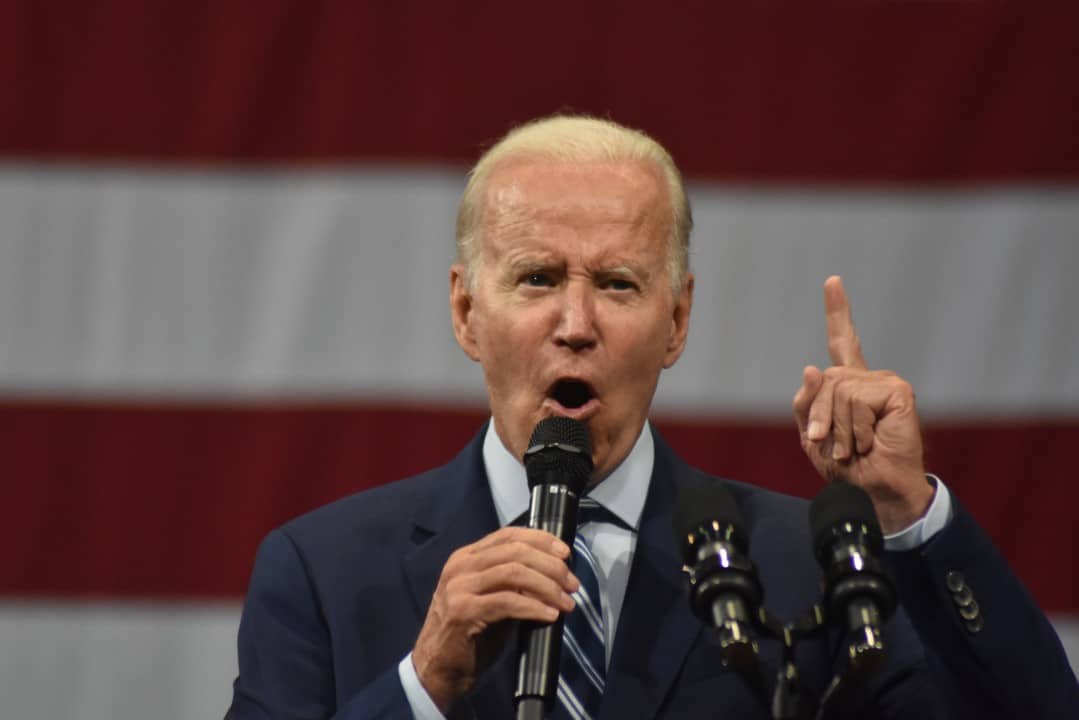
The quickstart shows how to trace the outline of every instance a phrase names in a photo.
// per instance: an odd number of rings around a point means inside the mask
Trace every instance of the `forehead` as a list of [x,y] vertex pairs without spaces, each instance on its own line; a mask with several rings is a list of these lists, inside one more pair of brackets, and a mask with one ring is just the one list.
[[634,235],[666,235],[671,221],[670,206],[662,173],[654,164],[645,161],[593,162],[568,162],[529,158],[511,158],[498,164],[488,176],[483,193],[482,234],[493,239],[523,238],[556,227],[577,232],[603,231],[629,231]]

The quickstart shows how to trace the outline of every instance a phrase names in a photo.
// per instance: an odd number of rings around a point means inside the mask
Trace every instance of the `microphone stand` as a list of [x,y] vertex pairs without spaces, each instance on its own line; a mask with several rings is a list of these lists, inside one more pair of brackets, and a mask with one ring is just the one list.
[[812,698],[805,693],[800,681],[797,667],[794,661],[794,650],[797,643],[803,639],[822,633],[826,628],[826,615],[822,605],[818,602],[802,617],[793,622],[781,624],[762,607],[759,611],[759,626],[774,638],[781,641],[782,649],[780,661],[770,705],[772,720],[813,720],[817,708]]
[[831,705],[853,679],[867,674],[861,666],[849,664],[837,670],[818,702],[801,683],[797,667],[794,661],[794,651],[799,641],[826,633],[828,617],[824,606],[818,601],[803,616],[792,622],[782,623],[761,606],[754,620],[754,626],[758,632],[781,642],[781,654],[773,691],[769,699],[763,675],[755,662],[733,664],[724,659],[724,664],[739,672],[763,707],[769,708],[772,720],[824,720]]

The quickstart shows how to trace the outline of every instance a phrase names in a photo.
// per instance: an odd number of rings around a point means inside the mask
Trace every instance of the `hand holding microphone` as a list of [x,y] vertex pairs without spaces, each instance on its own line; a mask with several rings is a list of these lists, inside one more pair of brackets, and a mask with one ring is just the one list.
[[[554,622],[575,606],[570,594],[578,590],[578,582],[565,562],[571,555],[572,534],[567,541],[558,538],[567,530],[575,531],[576,498],[547,492],[538,503],[534,489],[529,528],[506,526],[454,552],[444,566],[411,656],[421,685],[444,714],[475,685],[476,680],[512,639],[515,620],[541,627]],[[561,434],[543,441],[533,460],[525,465],[531,480],[544,487],[559,487],[555,480],[561,477],[568,488],[583,476],[582,487],[592,467],[587,433],[583,436]],[[584,444],[575,461],[563,462],[570,442]],[[557,680],[558,654],[553,659],[554,674]],[[580,470],[580,462],[587,462],[587,470]]]
[[[528,527],[553,534],[568,546],[572,546],[576,535],[578,504],[593,470],[590,439],[587,428],[578,421],[564,417],[550,417],[538,423],[533,432],[524,460],[531,496]],[[525,622],[520,625],[518,640],[517,682],[514,698],[519,720],[541,720],[548,712],[556,695],[563,635],[563,617],[560,613],[555,621]]]

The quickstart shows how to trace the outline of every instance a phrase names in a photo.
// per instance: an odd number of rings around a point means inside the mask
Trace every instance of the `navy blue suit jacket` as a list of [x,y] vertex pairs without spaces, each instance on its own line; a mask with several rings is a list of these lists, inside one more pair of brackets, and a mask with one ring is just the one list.
[[[411,717],[396,667],[412,648],[445,561],[453,551],[497,529],[498,523],[483,465],[481,433],[448,465],[411,478],[345,498],[301,517],[270,533],[259,548],[239,631],[239,673],[228,718],[361,719]],[[1079,689],[1055,633],[983,533],[961,509],[945,529],[922,548],[906,553],[887,553],[901,592],[901,608],[885,628],[890,659],[869,684],[845,695],[830,717],[891,718],[1079,717]],[[770,717],[738,674],[723,668],[715,639],[690,611],[670,514],[679,488],[692,482],[716,482],[681,461],[656,434],[654,471],[641,520],[634,559],[610,663],[601,718],[708,717],[745,719]],[[806,501],[727,481],[740,504],[769,609],[783,620],[798,617],[819,598],[820,572],[811,554]],[[450,718],[512,718],[513,658],[508,648],[468,695],[450,709]],[[796,657],[803,683],[818,697],[831,677],[837,643],[834,635],[800,645]],[[953,570],[962,573],[980,608],[981,628],[974,633],[960,616],[945,578]],[[779,644],[764,640],[760,653],[769,683],[778,664]]]

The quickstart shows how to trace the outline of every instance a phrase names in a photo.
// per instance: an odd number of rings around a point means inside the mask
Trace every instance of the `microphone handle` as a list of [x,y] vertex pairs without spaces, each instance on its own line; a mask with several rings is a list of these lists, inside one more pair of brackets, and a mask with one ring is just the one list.
[[882,615],[875,601],[870,597],[863,595],[852,598],[846,608],[849,632],[847,638],[850,673],[855,677],[874,672],[885,660],[885,650],[881,631]]
[[[552,705],[556,694],[564,615],[560,614],[554,623],[521,622],[519,631],[518,644],[517,684],[515,694],[518,720],[539,720]],[[564,483],[538,483],[533,487],[530,508],[529,527],[550,532],[572,548],[576,532],[576,522],[579,499]]]
[[751,671],[756,667],[757,657],[757,648],[750,631],[751,621],[744,598],[738,592],[724,592],[718,594],[712,602],[711,611],[712,622],[717,631],[724,663],[734,669],[742,672]]

